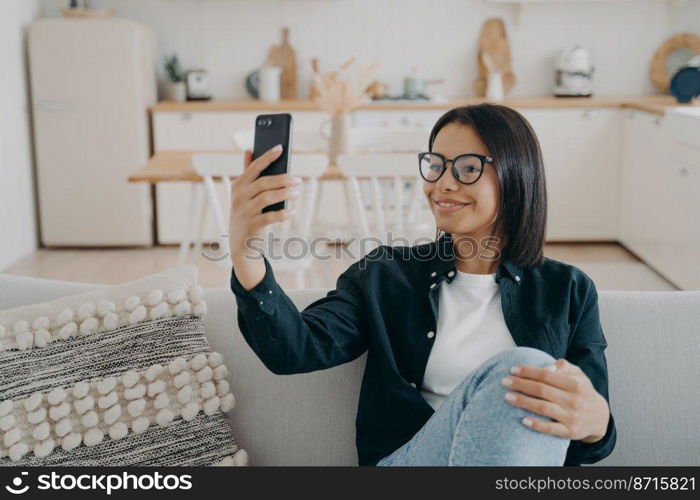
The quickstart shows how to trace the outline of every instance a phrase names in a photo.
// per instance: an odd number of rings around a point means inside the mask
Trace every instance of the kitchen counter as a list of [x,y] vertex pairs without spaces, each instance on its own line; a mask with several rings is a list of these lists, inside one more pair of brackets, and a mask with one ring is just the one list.
[[[607,107],[635,109],[662,115],[668,107],[700,106],[700,100],[696,99],[686,104],[678,103],[673,96],[660,94],[643,96],[613,96],[567,97],[537,96],[510,97],[496,103],[515,108],[594,108]],[[268,102],[250,99],[220,100],[177,102],[171,101],[162,101],[151,107],[151,112],[215,112],[240,111],[315,111],[320,109],[313,101],[303,99]],[[374,101],[359,108],[365,110],[445,110],[462,105],[476,104],[488,101],[482,97],[454,99],[446,102],[414,101],[396,101],[386,100]]]

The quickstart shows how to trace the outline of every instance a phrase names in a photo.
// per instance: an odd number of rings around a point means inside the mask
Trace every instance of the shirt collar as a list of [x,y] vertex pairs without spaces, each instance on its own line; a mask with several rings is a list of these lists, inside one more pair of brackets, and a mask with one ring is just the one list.
[[[456,271],[453,242],[451,233],[443,233],[433,245],[436,251],[432,252],[432,257],[429,268],[430,278],[436,278],[444,275],[448,282],[452,281],[456,275]],[[500,263],[496,273],[495,279],[498,283],[502,277],[506,276],[519,286],[522,281],[522,267],[506,257]]]

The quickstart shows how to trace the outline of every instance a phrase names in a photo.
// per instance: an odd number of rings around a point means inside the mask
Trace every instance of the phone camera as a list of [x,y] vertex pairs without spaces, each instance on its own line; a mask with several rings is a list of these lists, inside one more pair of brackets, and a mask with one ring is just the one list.
[[267,118],[266,120],[266,124],[267,126],[271,126],[272,124],[272,120],[271,118]]
[[263,127],[265,125],[266,121],[265,119],[259,119],[257,120],[257,124],[259,127]]

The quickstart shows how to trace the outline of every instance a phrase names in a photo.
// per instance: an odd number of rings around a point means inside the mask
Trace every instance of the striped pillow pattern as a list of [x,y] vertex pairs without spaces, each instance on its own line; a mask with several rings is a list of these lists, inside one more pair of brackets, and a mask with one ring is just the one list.
[[84,465],[97,466],[248,465],[247,453],[235,444],[227,414],[236,402],[227,381],[229,374],[221,355],[211,351],[205,337],[203,317],[206,313],[203,290],[197,283],[197,268],[191,265],[178,267],[125,284],[40,304],[0,311],[0,465]]

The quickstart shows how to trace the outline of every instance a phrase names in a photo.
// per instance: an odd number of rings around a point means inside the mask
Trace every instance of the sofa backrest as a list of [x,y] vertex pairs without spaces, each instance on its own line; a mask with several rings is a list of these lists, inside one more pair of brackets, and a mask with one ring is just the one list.
[[[600,291],[599,298],[602,325],[609,346],[606,351],[610,380],[610,403],[616,421],[619,440],[611,456],[595,465],[700,465],[700,428],[697,424],[700,406],[697,388],[700,384],[700,291],[658,292]],[[206,320],[207,334],[212,348],[222,353],[231,372],[230,383],[238,402],[230,413],[235,439],[249,452],[252,465],[357,465],[354,425],[360,386],[366,354],[350,363],[327,370],[304,374],[277,376],[268,371],[245,342],[237,327],[235,299],[229,290],[205,290],[209,310]],[[0,309],[44,301],[75,293],[81,293],[103,286],[0,275]],[[326,294],[328,290],[300,290],[287,293],[300,309]]]

